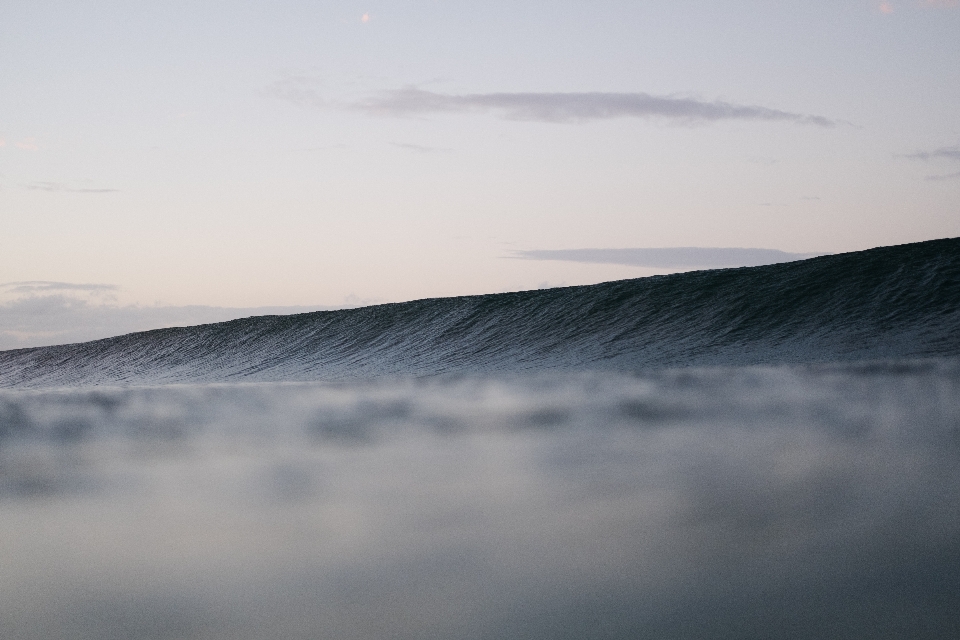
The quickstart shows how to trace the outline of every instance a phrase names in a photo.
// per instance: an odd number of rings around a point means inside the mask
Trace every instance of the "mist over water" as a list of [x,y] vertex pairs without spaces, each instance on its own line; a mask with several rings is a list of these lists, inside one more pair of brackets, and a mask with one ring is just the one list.
[[412,638],[952,637],[960,628],[960,360],[944,359],[883,364],[666,370],[642,375],[579,372],[346,382],[0,391],[0,636],[12,638]]

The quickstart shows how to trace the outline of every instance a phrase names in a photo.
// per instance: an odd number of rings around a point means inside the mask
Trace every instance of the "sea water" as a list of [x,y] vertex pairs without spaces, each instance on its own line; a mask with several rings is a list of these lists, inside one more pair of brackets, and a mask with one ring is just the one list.
[[364,380],[401,376],[465,375],[595,370],[627,372],[657,368],[794,364],[960,356],[960,237],[875,249],[768,266],[682,273],[574,287],[436,299],[282,316],[260,316],[207,325],[161,329],[83,343],[0,352],[0,388],[76,387],[183,383]]
[[362,382],[211,384],[0,391],[0,637],[23,640],[393,638],[960,638],[960,360],[941,358],[836,365],[687,368],[636,373],[577,371],[375,379]]

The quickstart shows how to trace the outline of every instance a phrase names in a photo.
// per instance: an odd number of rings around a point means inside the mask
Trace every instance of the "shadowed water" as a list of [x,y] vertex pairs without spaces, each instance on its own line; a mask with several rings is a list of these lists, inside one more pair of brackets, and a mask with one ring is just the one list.
[[344,638],[937,638],[960,637],[960,361],[949,359],[835,365],[678,369],[640,374],[566,371],[321,383],[210,384],[0,391],[0,637],[33,640]]

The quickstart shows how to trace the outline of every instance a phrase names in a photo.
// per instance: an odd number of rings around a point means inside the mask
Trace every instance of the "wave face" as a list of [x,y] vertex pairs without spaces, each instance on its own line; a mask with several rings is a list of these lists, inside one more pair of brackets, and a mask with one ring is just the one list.
[[155,384],[194,382],[346,380],[386,376],[505,372],[551,369],[599,369],[628,371],[666,367],[795,363],[960,356],[960,237],[869,250],[768,266],[704,271],[538,291],[434,299],[345,310],[249,318],[215,324],[149,331],[85,343],[0,352],[0,387],[24,387]]

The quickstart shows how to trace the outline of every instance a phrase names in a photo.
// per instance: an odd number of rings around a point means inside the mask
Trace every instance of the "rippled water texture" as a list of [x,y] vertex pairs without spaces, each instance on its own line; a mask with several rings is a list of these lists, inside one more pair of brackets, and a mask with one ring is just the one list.
[[960,356],[960,237],[874,249],[769,266],[684,273],[585,286],[479,296],[436,299],[285,316],[264,316],[194,327],[163,329],[79,344],[0,352],[0,387],[35,387],[217,382],[356,380],[387,376],[584,370],[631,371],[666,367],[778,364]]
[[942,359],[868,365],[691,369],[644,374],[574,372],[373,381],[341,384],[291,383],[0,391],[0,637],[13,639],[506,638],[960,638],[960,362]]

